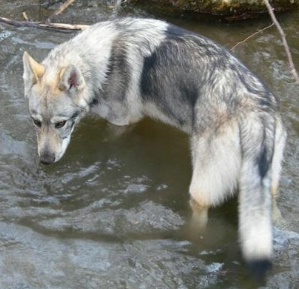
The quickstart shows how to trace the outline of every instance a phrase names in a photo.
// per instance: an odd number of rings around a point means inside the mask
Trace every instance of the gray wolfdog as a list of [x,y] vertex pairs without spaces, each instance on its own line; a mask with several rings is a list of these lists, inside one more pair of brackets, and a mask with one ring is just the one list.
[[23,55],[25,94],[29,101],[29,110],[37,131],[38,153],[42,164],[51,164],[59,160],[64,154],[75,126],[83,116],[91,110],[114,125],[125,126],[138,121],[144,117],[150,117],[174,126],[190,134],[191,142],[193,173],[189,190],[192,207],[206,224],[208,208],[218,205],[235,192],[239,191],[239,230],[241,247],[244,258],[248,265],[259,274],[263,275],[271,265],[272,251],[272,208],[277,193],[285,140],[286,136],[279,111],[278,101],[258,79],[244,65],[225,49],[207,38],[158,20],[125,18],[95,24],[65,43],[53,49],[42,63],[35,61],[26,51]]

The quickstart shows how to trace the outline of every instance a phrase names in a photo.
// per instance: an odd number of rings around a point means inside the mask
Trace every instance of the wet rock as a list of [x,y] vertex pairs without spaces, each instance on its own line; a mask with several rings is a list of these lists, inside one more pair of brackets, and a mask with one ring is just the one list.
[[[156,5],[156,9],[160,9],[170,11],[170,7],[172,7],[174,13],[180,11],[210,14],[212,15],[223,16],[229,20],[235,20],[252,17],[258,14],[263,13],[267,13],[267,9],[263,0],[202,0],[198,1],[190,0],[150,0],[152,1],[144,0],[130,0],[131,3],[137,3],[142,5],[146,5],[146,4],[151,6]],[[275,11],[284,11],[297,8],[299,4],[299,0],[272,0],[271,4]],[[151,4],[147,3],[150,2]]]
[[299,242],[299,234],[295,232],[286,230],[274,229],[274,256],[275,254],[274,262],[273,275],[269,279],[267,283],[268,288],[297,288],[299,281],[299,270],[298,272],[299,265],[298,258],[299,254],[298,250]]

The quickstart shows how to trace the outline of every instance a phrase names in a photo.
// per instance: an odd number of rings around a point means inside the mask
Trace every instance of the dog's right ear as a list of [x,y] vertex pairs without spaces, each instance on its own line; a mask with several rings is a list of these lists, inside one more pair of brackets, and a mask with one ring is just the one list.
[[45,67],[41,64],[36,61],[25,51],[23,55],[23,65],[24,69],[23,76],[24,82],[25,96],[28,96],[28,93],[31,87],[35,84],[39,82],[45,71]]
[[69,65],[68,67],[64,68],[62,68],[59,75],[60,81],[59,85],[59,89],[63,91],[67,91],[71,92],[74,90],[81,90],[84,88],[85,84],[84,78],[79,68],[74,65]]

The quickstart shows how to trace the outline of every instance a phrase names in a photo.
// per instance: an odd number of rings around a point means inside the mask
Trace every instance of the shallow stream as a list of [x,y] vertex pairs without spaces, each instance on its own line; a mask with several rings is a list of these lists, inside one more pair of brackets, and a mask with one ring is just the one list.
[[[23,97],[22,54],[26,49],[37,59],[41,60],[58,44],[75,35],[30,28],[21,28],[0,24],[0,240],[0,289],[42,289],[143,288],[215,288],[229,289],[258,287],[249,277],[242,261],[237,238],[237,200],[232,200],[211,212],[208,230],[203,238],[193,238],[188,225],[191,212],[188,203],[188,187],[191,176],[188,136],[173,128],[147,119],[121,133],[116,132],[103,120],[92,118],[85,119],[76,131],[66,154],[61,161],[54,165],[45,167],[38,162],[35,134],[27,109],[27,100]],[[286,222],[284,228],[275,228],[275,250],[274,265],[263,288],[299,288],[299,157],[299,86],[292,80],[281,39],[273,26],[236,47],[234,52],[281,98],[281,108],[288,131],[288,140],[283,168],[279,206]],[[167,20],[178,25],[203,34],[230,48],[258,30],[272,24],[267,16],[261,19],[239,23],[225,23],[217,21],[184,18]],[[90,24],[111,17],[113,11],[101,6],[82,1],[81,7],[73,6],[58,18],[61,22]],[[30,18],[44,20],[50,12],[45,8],[40,8],[39,1],[0,1],[0,16],[20,19],[24,10]],[[279,16],[279,20],[285,30],[297,69],[299,69],[299,11]],[[139,9],[121,13],[136,16],[152,16]]]

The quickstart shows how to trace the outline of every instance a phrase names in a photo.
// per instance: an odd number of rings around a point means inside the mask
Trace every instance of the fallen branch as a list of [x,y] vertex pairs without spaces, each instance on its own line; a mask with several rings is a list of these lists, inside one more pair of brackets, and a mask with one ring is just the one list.
[[266,30],[272,27],[273,25],[274,27],[274,23],[272,23],[272,24],[262,29],[261,29],[254,33],[249,36],[243,40],[235,44],[231,49],[233,51],[234,51],[236,47],[243,43],[244,43],[258,34],[265,31]]
[[299,76],[296,70],[292,57],[291,52],[286,39],[286,36],[274,13],[273,10],[273,9],[268,0],[264,0],[265,3],[272,20],[281,36],[285,50],[287,55],[290,68],[293,75],[293,76],[298,84],[299,84]]
[[78,24],[72,25],[72,24],[52,23],[45,23],[29,21],[19,21],[8,19],[9,18],[0,17],[0,22],[11,25],[19,27],[26,27],[39,28],[49,30],[53,30],[63,32],[71,32],[75,30],[83,30],[89,27],[89,25],[84,25]]

